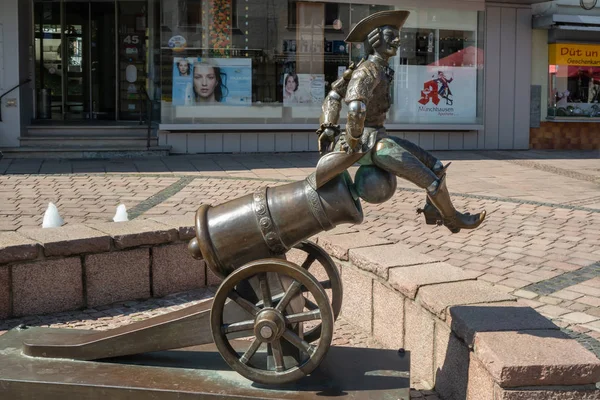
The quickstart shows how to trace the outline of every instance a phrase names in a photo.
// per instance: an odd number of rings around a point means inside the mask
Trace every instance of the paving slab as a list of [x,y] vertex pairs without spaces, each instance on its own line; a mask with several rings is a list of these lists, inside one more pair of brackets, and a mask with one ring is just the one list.
[[84,225],[75,224],[56,228],[32,229],[22,230],[18,233],[41,243],[42,244],[45,256],[67,256],[77,254],[105,252],[110,250],[111,242],[111,237],[107,234],[96,230]]
[[411,299],[415,298],[420,287],[428,285],[460,281],[473,280],[484,274],[483,272],[464,270],[446,263],[430,263],[421,265],[405,267],[389,268],[389,284],[405,296]]
[[446,319],[446,310],[452,306],[473,304],[480,303],[489,303],[513,300],[514,297],[497,289],[485,282],[481,281],[464,281],[460,282],[445,283],[422,287],[419,292],[417,299],[429,310],[442,319]]
[[14,232],[0,232],[0,264],[4,264],[10,262],[28,260],[37,258],[40,248],[40,244],[34,240]]
[[389,278],[389,272],[392,267],[404,267],[437,262],[436,258],[423,254],[402,243],[394,243],[396,244],[383,245],[371,247],[357,248],[349,250],[349,260],[356,266],[364,270],[372,272],[386,280]]
[[535,330],[546,330],[559,329],[559,327],[530,307],[524,307],[520,306],[515,302],[499,305],[491,304],[458,306],[450,307],[449,311],[451,318],[452,331],[469,345],[473,344],[476,334],[483,332]]
[[321,235],[318,239],[318,244],[322,247],[332,256],[345,261],[349,259],[348,254],[350,250],[355,249],[387,244],[391,244],[392,242],[386,239],[377,237],[363,232],[358,232],[356,233],[352,233],[336,235]]
[[593,354],[563,332],[556,330],[523,330],[503,332],[481,332],[476,335],[474,346],[475,354],[483,363],[500,387],[504,388],[530,386],[577,385],[594,384],[600,380],[600,360]]
[[119,249],[123,249],[143,245],[159,244],[171,242],[178,238],[178,232],[176,229],[155,221],[143,219],[139,219],[131,221],[125,222],[101,223],[88,225],[92,228],[105,233],[112,237],[115,247]]

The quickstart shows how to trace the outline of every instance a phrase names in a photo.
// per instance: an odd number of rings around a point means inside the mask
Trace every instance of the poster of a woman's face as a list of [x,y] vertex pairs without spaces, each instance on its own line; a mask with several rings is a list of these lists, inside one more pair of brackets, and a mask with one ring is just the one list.
[[221,102],[227,94],[227,88],[225,84],[226,74],[218,67],[216,67],[207,63],[200,62],[194,64],[193,86],[196,103],[213,102]]
[[199,106],[211,104],[216,105],[220,103],[231,105],[252,105],[252,60],[247,58],[239,59],[234,58],[226,59],[191,57],[183,57],[173,59],[172,84],[172,105],[177,106]]
[[290,73],[285,76],[284,84],[284,88],[283,99],[284,104],[293,103],[299,103],[296,93],[299,87],[299,79],[296,73]]
[[189,76],[190,74],[190,65],[186,60],[182,60],[177,62],[177,69],[178,67],[179,76]]

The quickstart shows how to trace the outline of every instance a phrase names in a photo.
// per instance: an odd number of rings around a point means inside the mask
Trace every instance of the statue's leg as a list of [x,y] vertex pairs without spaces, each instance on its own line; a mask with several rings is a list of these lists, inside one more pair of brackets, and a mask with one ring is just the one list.
[[393,138],[387,137],[378,141],[372,154],[373,163],[377,166],[411,182],[422,188],[426,189],[428,197],[433,205],[439,210],[443,224],[452,232],[456,233],[463,229],[473,229],[480,225],[486,215],[485,211],[473,215],[460,213],[453,207],[445,182],[445,175],[440,178],[429,168],[409,151],[397,143]]
[[[424,149],[410,141],[396,137],[395,136],[388,137],[400,146],[408,151],[426,166],[434,172],[438,179],[445,176],[446,170],[450,164],[443,165],[440,160]],[[426,223],[431,225],[437,223],[442,220],[441,215],[435,206],[434,206],[426,195],[426,201],[424,207],[416,209],[418,213],[423,213]]]

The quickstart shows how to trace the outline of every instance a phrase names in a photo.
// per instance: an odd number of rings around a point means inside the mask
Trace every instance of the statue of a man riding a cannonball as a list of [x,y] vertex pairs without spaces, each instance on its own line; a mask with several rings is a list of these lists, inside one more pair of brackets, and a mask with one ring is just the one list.
[[[319,150],[322,156],[316,170],[317,189],[358,161],[361,166],[355,178],[355,189],[360,197],[367,202],[380,203],[390,198],[395,190],[395,177],[401,177],[426,190],[426,204],[418,212],[423,213],[427,224],[444,224],[451,232],[456,233],[463,229],[474,229],[482,223],[486,215],[485,211],[472,214],[459,212],[453,206],[445,181],[447,167],[431,154],[410,141],[388,135],[384,126],[386,115],[391,105],[391,89],[395,72],[389,66],[389,59],[396,55],[400,44],[400,30],[409,15],[409,11],[383,11],[371,15],[360,21],[351,31],[346,39],[347,43],[363,43],[368,57],[353,65],[335,83],[323,102],[320,129],[316,132],[319,136]],[[343,101],[348,105],[347,123],[343,133],[338,123]]]

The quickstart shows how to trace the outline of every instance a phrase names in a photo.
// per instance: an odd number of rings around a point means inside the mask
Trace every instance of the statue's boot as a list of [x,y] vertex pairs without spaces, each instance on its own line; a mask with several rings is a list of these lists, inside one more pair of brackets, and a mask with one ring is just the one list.
[[[418,214],[423,214],[425,218],[426,224],[431,225],[443,225],[442,217],[438,210],[431,202],[428,196],[426,194],[426,200],[425,204],[422,208],[418,208],[417,211]],[[431,169],[439,179],[445,177],[447,170],[451,164],[450,162],[444,166],[440,161],[437,161]],[[467,216],[471,213],[466,213]]]
[[442,223],[453,233],[458,233],[462,229],[473,229],[478,227],[484,220],[486,215],[485,211],[475,214],[464,214],[457,211],[453,206],[445,181],[445,176],[444,176],[438,180],[435,188],[428,192],[427,196],[431,203],[440,213]]

